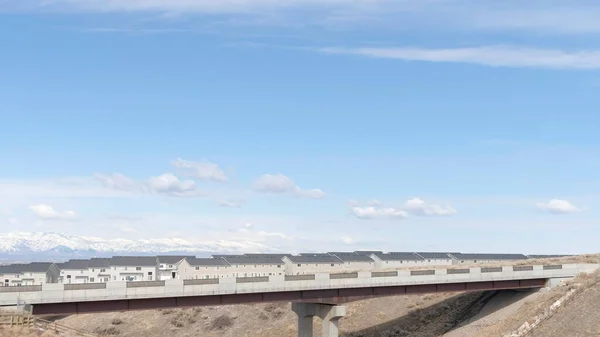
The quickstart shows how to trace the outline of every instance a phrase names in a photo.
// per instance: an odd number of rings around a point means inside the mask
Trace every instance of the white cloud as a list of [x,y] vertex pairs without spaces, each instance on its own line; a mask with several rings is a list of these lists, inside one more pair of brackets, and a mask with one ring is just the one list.
[[172,162],[173,166],[178,169],[185,175],[189,177],[203,180],[207,180],[223,182],[228,180],[226,173],[216,164],[208,162],[195,162],[184,160],[180,158]]
[[219,199],[215,201],[217,202],[217,204],[222,207],[233,208],[241,208],[243,204],[243,201],[237,200]]
[[134,190],[138,188],[138,184],[132,179],[124,175],[119,173],[105,174],[99,173],[95,173],[94,178],[98,180],[104,187],[112,189],[128,191]]
[[271,175],[273,174],[265,174],[254,181],[254,190],[263,193],[286,193],[302,197],[317,199],[326,197],[326,193],[319,189],[311,189],[305,190],[296,185],[293,180],[286,176],[281,174]]
[[48,205],[44,204],[34,205],[28,208],[39,218],[45,220],[74,220],[76,217],[76,212],[68,210],[66,211],[57,211],[52,207]]
[[596,50],[574,51],[566,51],[554,49],[547,49],[525,48],[506,46],[478,46],[480,47],[457,48],[441,48],[433,49],[404,47],[340,48],[334,47],[316,49],[325,54],[348,54],[378,58],[396,59],[407,61],[444,62],[451,63],[464,63],[500,67],[515,67],[557,69],[570,69],[589,70],[600,69],[600,51]]
[[372,206],[361,207],[357,206],[351,208],[351,212],[359,219],[394,219],[398,220],[406,218],[408,215],[406,212],[400,209],[390,208],[392,207],[384,208]]
[[342,236],[340,239],[340,240],[343,244],[350,245],[356,244],[357,241],[348,236]]
[[182,180],[170,173],[166,173],[155,177],[151,177],[145,181],[136,181],[120,173],[114,173],[109,175],[97,173],[93,177],[97,180],[106,188],[124,191],[152,194],[158,194],[179,197],[196,197],[205,196],[197,189],[195,181],[190,180]]
[[404,204],[404,209],[411,214],[418,216],[447,216],[456,214],[458,212],[450,206],[443,206],[432,204],[428,204],[420,198],[414,198],[409,200]]
[[195,182],[191,180],[181,180],[172,174],[168,173],[162,174],[164,175],[149,178],[143,188],[148,192],[152,193],[156,193],[174,196],[192,196],[197,195],[197,191]]
[[581,212],[581,209],[575,206],[566,200],[553,199],[546,203],[541,202],[537,204],[538,209],[554,214],[563,214],[576,213]]
[[456,210],[450,206],[443,206],[432,204],[428,204],[424,201],[418,198],[409,199],[402,207],[386,207],[378,200],[370,200],[367,204],[367,206],[361,206],[356,202],[351,203],[351,213],[359,219],[397,219],[397,220],[406,218],[410,215],[421,216],[447,216],[457,214]]

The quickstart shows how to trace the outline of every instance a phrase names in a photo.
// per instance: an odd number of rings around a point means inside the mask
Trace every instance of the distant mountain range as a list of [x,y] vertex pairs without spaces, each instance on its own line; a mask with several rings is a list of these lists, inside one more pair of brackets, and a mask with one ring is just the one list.
[[269,248],[258,243],[247,241],[215,241],[198,243],[174,238],[139,240],[117,239],[104,239],[96,237],[78,236],[54,233],[32,232],[12,232],[0,234],[0,260],[21,261],[51,261],[73,258],[84,258],[109,256],[121,254],[128,255],[182,254],[186,254],[202,256],[207,256],[213,253],[242,253],[254,251],[258,252],[269,251]]

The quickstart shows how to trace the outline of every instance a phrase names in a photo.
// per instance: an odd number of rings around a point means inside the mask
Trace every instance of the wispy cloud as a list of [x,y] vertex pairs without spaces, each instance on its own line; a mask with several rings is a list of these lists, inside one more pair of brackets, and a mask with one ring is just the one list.
[[[257,20],[263,24],[288,25],[292,22],[334,29],[363,29],[367,26],[389,29],[422,28],[429,30],[444,30],[521,31],[565,34],[600,33],[600,2],[593,0],[553,1],[549,0],[508,0],[500,1],[462,0],[218,0],[21,0],[17,1],[0,1],[0,11],[37,11],[56,12],[91,11],[104,13],[119,12],[132,12],[155,13],[163,19],[179,18],[187,14],[239,14],[237,18],[226,20],[233,25],[255,24],[258,16],[267,20]],[[100,28],[99,31],[126,31]]]
[[419,198],[413,198],[406,201],[403,206],[399,207],[387,206],[383,206],[381,202],[377,200],[372,200],[368,202],[367,206],[362,206],[352,201],[350,211],[356,218],[364,220],[385,219],[401,220],[408,217],[410,215],[422,217],[433,216],[451,216],[456,214],[457,212],[452,206],[432,204],[426,202]]
[[281,194],[286,193],[301,197],[316,199],[320,199],[325,197],[327,194],[320,189],[303,189],[296,185],[294,181],[285,175],[279,174],[271,175],[273,174],[265,174],[255,180],[253,187],[255,191],[262,193],[277,193]]
[[345,54],[388,59],[395,59],[405,61],[443,62],[450,63],[463,63],[499,67],[539,68],[552,69],[568,69],[591,70],[600,69],[600,51],[595,50],[585,51],[576,51],[572,52],[554,49],[547,49],[525,48],[506,46],[482,46],[480,47],[458,48],[443,48],[431,49],[414,47],[390,47],[346,48],[335,47],[317,48],[317,51],[328,54]]
[[52,207],[48,205],[44,204],[40,204],[36,205],[33,205],[28,208],[39,218],[43,220],[75,220],[77,216],[75,212],[70,210],[62,211],[57,211]]
[[104,28],[93,28],[83,29],[82,32],[97,33],[115,33],[138,34],[162,34],[183,33],[188,33],[194,31],[187,29],[153,29],[131,28],[110,28],[106,27]]

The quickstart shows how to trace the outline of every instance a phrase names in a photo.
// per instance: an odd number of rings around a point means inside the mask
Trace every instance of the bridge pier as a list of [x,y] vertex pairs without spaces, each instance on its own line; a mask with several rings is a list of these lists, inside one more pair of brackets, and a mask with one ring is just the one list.
[[339,337],[339,320],[346,315],[346,307],[344,306],[309,303],[292,303],[292,310],[298,315],[298,337],[313,337],[313,317],[317,316],[323,320],[323,337]]

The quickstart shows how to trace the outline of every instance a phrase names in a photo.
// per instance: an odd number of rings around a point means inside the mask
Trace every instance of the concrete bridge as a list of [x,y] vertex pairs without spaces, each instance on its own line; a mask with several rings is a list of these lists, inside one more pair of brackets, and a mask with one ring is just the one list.
[[338,337],[338,320],[346,314],[346,308],[339,304],[375,297],[443,292],[462,292],[475,291],[542,288],[562,280],[572,278],[581,273],[590,273],[600,268],[599,264],[563,264],[559,265],[545,265],[428,269],[418,270],[371,271],[348,273],[274,276],[225,279],[202,279],[137,282],[119,282],[76,284],[46,284],[38,286],[0,287],[0,306],[14,306],[21,302],[32,306],[32,315],[59,315],[181,307],[186,307],[286,301],[292,303],[292,309],[298,316],[298,336],[311,337],[313,317],[318,315],[323,321],[323,337]]

